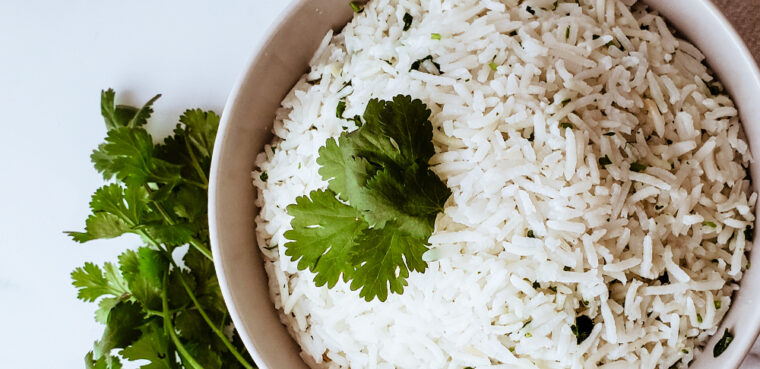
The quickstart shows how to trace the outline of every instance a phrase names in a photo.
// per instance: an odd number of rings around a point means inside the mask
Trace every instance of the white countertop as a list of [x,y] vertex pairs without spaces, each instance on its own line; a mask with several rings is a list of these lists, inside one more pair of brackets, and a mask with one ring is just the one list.
[[115,88],[119,102],[140,105],[157,92],[164,95],[155,105],[155,118],[168,124],[151,127],[155,137],[168,134],[179,114],[186,108],[199,107],[220,112],[234,82],[243,70],[253,49],[290,1],[230,0],[219,2],[192,0],[66,1],[38,0],[0,1],[0,104],[2,131],[0,135],[0,166],[4,172],[0,187],[0,342],[0,367],[19,369],[56,368],[83,368],[83,357],[102,332],[103,326],[93,320],[95,305],[78,301],[68,273],[88,260],[99,263],[114,259],[124,248],[137,246],[139,240],[134,237],[77,245],[63,234],[63,230],[81,230],[87,215],[89,196],[103,181],[88,161],[90,153],[103,139],[105,131],[99,108],[100,89]]

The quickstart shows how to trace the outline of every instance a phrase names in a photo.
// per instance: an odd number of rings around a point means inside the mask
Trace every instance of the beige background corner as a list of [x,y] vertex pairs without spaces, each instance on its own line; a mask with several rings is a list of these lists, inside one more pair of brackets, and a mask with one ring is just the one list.
[[712,0],[720,9],[732,24],[749,48],[753,55],[756,61],[760,64],[760,0]]

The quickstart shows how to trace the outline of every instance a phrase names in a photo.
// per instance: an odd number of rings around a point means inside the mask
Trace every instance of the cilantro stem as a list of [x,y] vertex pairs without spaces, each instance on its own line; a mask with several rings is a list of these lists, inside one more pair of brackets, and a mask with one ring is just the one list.
[[163,320],[165,329],[171,338],[177,350],[184,362],[186,362],[188,367],[194,369],[204,369],[192,356],[187,350],[177,336],[173,326],[169,312],[167,291],[168,289],[167,283],[168,277],[168,271],[164,272],[162,295],[162,307],[164,315],[165,315]]
[[[210,250],[193,237],[191,237],[189,243],[195,248],[203,255],[210,260],[213,261],[213,258]],[[163,207],[160,203],[154,200],[151,200],[157,211],[161,214],[163,218],[169,225],[173,226],[176,224],[167,211]],[[142,185],[148,193],[152,195],[153,190],[146,184]],[[143,231],[142,234],[146,234]]]
[[[182,273],[178,273],[179,279],[185,290],[188,296],[191,300],[206,323],[227,347],[232,355],[247,369],[254,369],[228,339],[222,330],[216,327],[199,302],[193,291],[183,277]],[[171,256],[171,253],[145,232],[140,231],[141,235],[160,251],[164,253],[172,266],[176,270],[181,270],[175,262]],[[167,282],[168,270],[167,274],[164,278],[162,296],[163,310],[160,315],[164,318],[164,322],[170,321],[171,315],[166,298],[167,290]],[[174,341],[176,336],[170,322],[168,332]],[[177,348],[181,355],[184,347],[180,348],[181,342]],[[224,323],[225,317],[221,322]]]
[[185,138],[185,144],[186,148],[191,158],[192,165],[198,174],[201,179],[202,179],[204,184],[204,188],[207,189],[208,187],[208,179],[205,174],[200,165],[191,147],[189,142],[189,138]]
[[[220,329],[216,327],[201,305],[198,301],[195,295],[181,273],[178,273],[179,279],[193,303],[204,320],[212,330],[220,339],[240,363],[244,367],[248,369],[254,369],[234,346]],[[170,259],[173,266],[178,269],[177,265]]]
[[213,258],[210,250],[209,250],[197,240],[195,238],[191,238],[190,240],[190,244],[194,247],[202,254],[207,258],[213,262]]

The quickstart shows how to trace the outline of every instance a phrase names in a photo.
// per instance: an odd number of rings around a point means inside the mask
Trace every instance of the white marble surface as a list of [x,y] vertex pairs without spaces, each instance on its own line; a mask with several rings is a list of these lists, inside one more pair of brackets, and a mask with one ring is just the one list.
[[105,129],[99,110],[100,89],[112,87],[120,94],[120,102],[139,104],[158,92],[164,95],[155,105],[158,118],[169,124],[154,127],[157,136],[168,133],[179,113],[187,107],[202,107],[220,112],[235,80],[244,68],[254,47],[289,1],[263,0],[126,0],[0,0],[0,167],[3,173],[0,185],[0,369],[83,368],[83,357],[104,328],[93,320],[94,305],[77,301],[69,276],[71,270],[87,261],[101,262],[114,259],[121,249],[138,244],[135,238],[78,245],[63,235],[63,230],[78,230],[84,225],[90,193],[103,183],[89,162],[89,154],[104,137]]
[[[4,169],[0,189],[0,368],[28,369],[45,368],[83,368],[83,356],[103,329],[93,319],[94,306],[77,301],[69,277],[70,271],[85,261],[101,262],[114,259],[121,249],[137,244],[135,237],[76,246],[61,231],[80,229],[88,212],[89,194],[101,184],[101,179],[89,163],[89,153],[102,140],[105,131],[99,112],[99,90],[112,86],[119,94],[122,103],[140,104],[157,92],[165,95],[155,104],[156,118],[170,123],[151,127],[156,135],[167,134],[173,121],[185,107],[200,107],[220,111],[235,80],[244,67],[253,48],[289,1],[231,0],[220,2],[193,0],[65,1],[43,0],[0,0],[0,138],[0,168]],[[744,368],[760,367],[760,360],[748,365]]]

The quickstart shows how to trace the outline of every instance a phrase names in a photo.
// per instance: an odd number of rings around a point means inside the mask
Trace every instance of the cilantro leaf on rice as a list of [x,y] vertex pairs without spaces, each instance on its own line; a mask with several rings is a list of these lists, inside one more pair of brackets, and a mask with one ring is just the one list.
[[390,101],[370,100],[363,115],[365,123],[355,131],[343,134],[337,139],[329,139],[319,150],[319,173],[328,183],[328,191],[312,191],[308,197],[300,197],[286,209],[293,218],[290,231],[286,232],[286,255],[297,261],[299,270],[308,269],[316,273],[314,280],[317,286],[326,285],[333,288],[342,273],[344,281],[351,281],[351,290],[361,289],[360,296],[369,301],[376,298],[382,301],[387,299],[389,288],[392,293],[402,293],[410,271],[423,271],[427,265],[421,256],[427,249],[427,242],[434,229],[435,220],[451,193],[444,183],[428,168],[428,162],[435,152],[432,142],[432,125],[428,118],[431,112],[422,101],[403,95],[397,95]]

